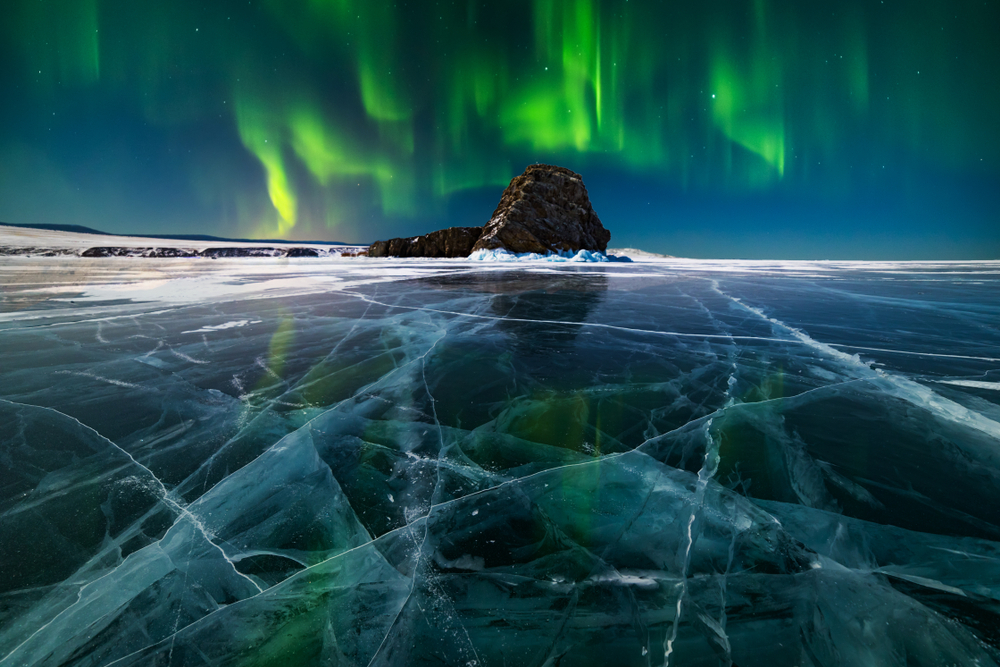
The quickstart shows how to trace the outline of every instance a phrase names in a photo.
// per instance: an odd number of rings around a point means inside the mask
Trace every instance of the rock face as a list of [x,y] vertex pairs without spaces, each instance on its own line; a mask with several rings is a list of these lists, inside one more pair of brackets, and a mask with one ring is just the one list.
[[179,257],[198,257],[198,252],[193,250],[174,248],[128,247],[92,247],[84,251],[80,256],[89,258],[102,257],[141,257],[156,258]]
[[408,238],[396,238],[385,241],[378,241],[371,245],[368,251],[368,257],[466,257],[472,252],[473,248],[483,231],[483,227],[454,227],[419,236]]
[[299,247],[213,247],[202,250],[166,247],[91,247],[82,252],[80,256],[89,258],[106,257],[181,258],[205,257],[214,259],[219,258],[256,257],[318,257],[323,256],[320,251],[313,248]]
[[604,252],[611,237],[592,208],[587,191],[580,175],[566,168],[536,163],[528,167],[523,174],[514,178],[504,192],[499,203],[486,227],[453,227],[421,236],[378,241],[371,245],[367,253],[369,257],[465,257],[477,250],[504,249],[513,253],[540,253],[587,250]]
[[605,252],[611,235],[603,226],[591,205],[587,191],[580,175],[566,168],[550,165],[537,164],[527,167],[523,174],[514,178],[503,194],[500,202],[472,250],[503,248],[513,253],[533,252],[543,254],[547,252],[590,250]]

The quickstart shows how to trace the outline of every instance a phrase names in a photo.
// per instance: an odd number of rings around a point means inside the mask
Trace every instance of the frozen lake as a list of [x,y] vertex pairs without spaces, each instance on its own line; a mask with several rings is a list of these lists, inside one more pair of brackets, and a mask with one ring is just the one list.
[[665,261],[629,264],[487,264],[456,260],[169,260],[5,257],[0,269],[0,665],[740,665],[992,665],[1000,663],[1000,264]]

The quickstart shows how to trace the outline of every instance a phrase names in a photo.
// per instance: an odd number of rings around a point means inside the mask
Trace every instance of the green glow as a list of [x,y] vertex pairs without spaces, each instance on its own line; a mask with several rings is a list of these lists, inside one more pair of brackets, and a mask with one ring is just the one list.
[[[258,160],[264,168],[268,195],[278,217],[276,234],[286,235],[295,227],[298,217],[299,192],[305,184],[295,185],[290,176],[290,158],[296,159],[323,188],[341,186],[360,179],[374,184],[381,209],[387,215],[410,215],[415,207],[415,179],[413,166],[406,164],[405,157],[413,152],[413,129],[406,123],[383,123],[379,125],[380,147],[375,150],[368,148],[349,133],[338,132],[336,125],[328,122],[320,108],[313,104],[302,103],[265,110],[268,105],[256,98],[237,94],[236,116],[239,133],[244,145]],[[352,206],[343,202],[333,201],[326,220],[328,226],[352,211]]]
[[246,100],[241,100],[237,105],[237,126],[244,144],[257,158],[265,169],[267,190],[270,199],[280,218],[278,222],[278,234],[283,235],[287,233],[294,227],[296,220],[296,196],[286,173],[281,146],[281,134],[265,114],[260,113],[254,104]]
[[508,164],[470,160],[468,164],[439,165],[434,174],[434,190],[436,195],[442,199],[458,192],[490,186],[497,188],[505,188],[516,174],[514,169]]
[[60,68],[64,75],[87,84],[96,82],[100,77],[99,25],[96,0],[82,0],[76,4],[78,13],[65,18],[73,26],[77,36],[75,53],[61,59]]
[[290,119],[291,144],[295,152],[316,178],[324,185],[329,183],[331,178],[337,175],[354,175],[365,173],[364,167],[353,162],[350,157],[351,152],[344,145],[343,139],[328,130],[321,117],[308,108],[304,108],[294,111]]
[[[430,6],[369,0],[224,0],[206,5],[185,0],[153,5],[115,0],[13,0],[1,29],[11,98],[24,97],[22,117],[11,114],[6,143],[28,142],[37,152],[87,136],[95,148],[88,165],[114,154],[122,172],[163,159],[162,169],[189,170],[171,177],[187,193],[249,234],[307,237],[329,225],[366,239],[371,224],[404,227],[407,219],[425,221],[449,211],[449,199],[464,190],[502,186],[532,160],[562,163],[586,172],[633,174],[694,193],[844,192],[877,186],[890,159],[954,169],[980,168],[991,161],[1000,137],[994,117],[1000,94],[989,75],[996,54],[965,45],[993,43],[988,27],[996,8],[949,10],[939,3],[919,3],[920,11],[856,0],[821,5],[753,0],[723,0],[713,4],[590,0],[516,0],[504,5],[471,0]],[[84,158],[66,157],[83,174]]]
[[[712,115],[716,125],[726,137],[757,155],[772,167],[779,179],[785,175],[785,142],[783,98],[782,55],[769,43],[766,3],[762,0],[756,0],[754,7],[755,24],[750,44],[738,56],[735,47],[724,40],[716,50],[712,61],[710,82]],[[767,173],[750,173],[751,182],[769,181]]]
[[79,0],[65,3],[45,2],[24,3],[19,7],[15,6],[8,17],[12,26],[16,26],[14,37],[15,43],[19,42],[27,57],[27,65],[32,73],[37,74],[37,80],[49,86],[57,86],[61,84],[90,85],[100,80],[100,28],[97,0]]
[[373,53],[365,52],[359,64],[359,75],[361,96],[366,111],[372,118],[382,121],[396,121],[408,119],[411,114],[408,104],[403,95],[396,86],[392,85],[391,72],[392,65],[378,49],[372,49]]
[[713,117],[718,128],[730,139],[756,154],[775,169],[779,177],[784,175],[785,158],[784,128],[780,110],[769,97],[771,92],[765,83],[759,88],[754,88],[752,83],[748,85],[745,79],[736,73],[730,64],[720,60],[713,65],[711,89],[715,97],[711,100]]
[[412,133],[405,124],[382,124],[383,150],[394,155],[390,158],[357,144],[349,135],[339,134],[323,121],[322,117],[314,108],[302,107],[290,114],[289,123],[292,149],[320,184],[326,186],[338,179],[370,178],[377,184],[382,211],[388,214],[405,215],[414,207],[412,167],[408,169],[402,156],[413,151]]
[[290,352],[295,339],[295,321],[292,316],[286,315],[281,318],[278,326],[269,343],[266,365],[266,376],[261,378],[258,387],[273,385],[275,381],[281,381],[284,377],[285,369]]
[[864,113],[868,111],[870,91],[868,47],[863,18],[855,11],[851,16],[845,43],[845,65],[847,69],[848,93],[851,103],[856,113]]
[[399,72],[400,64],[396,55],[396,16],[391,6],[378,2],[360,4],[358,18],[359,41],[358,56],[358,72],[362,102],[368,115],[378,121],[402,121],[410,118],[412,114],[411,104],[401,84],[402,78]]
[[472,135],[478,130],[490,124],[490,119],[495,118],[498,100],[505,95],[509,87],[509,74],[507,64],[492,54],[478,50],[470,52],[450,73],[447,89],[440,115],[440,138],[445,145],[438,146],[438,150],[447,150],[460,154],[469,149]]
[[544,67],[526,82],[517,85],[502,108],[501,118],[505,141],[510,145],[527,144],[538,150],[562,150],[570,148],[582,152],[605,146],[598,140],[602,122],[600,22],[596,6],[592,0],[536,0],[534,12],[537,56]]
[[[297,4],[273,3],[273,9],[296,40],[311,52],[323,49],[323,36],[340,36],[345,57],[356,64],[357,97],[340,101],[335,108],[312,102],[274,109],[281,149],[250,141],[242,128],[243,141],[265,167],[270,198],[283,221],[294,224],[296,193],[306,185],[292,183],[284,162],[291,154],[326,192],[327,224],[350,219],[366,182],[371,184],[375,202],[383,214],[393,216],[442,210],[441,201],[464,189],[504,185],[512,174],[510,156],[528,151],[554,159],[586,154],[631,169],[656,171],[691,188],[766,189],[785,179],[789,151],[787,69],[794,68],[796,55],[768,0],[752,0],[746,29],[726,20],[705,21],[706,35],[688,35],[682,26],[657,23],[648,7],[615,6],[595,0],[532,0],[533,57],[525,59],[476,39],[458,40],[447,30],[458,18],[441,9],[442,28],[430,27],[427,37],[448,43],[448,57],[421,70],[406,68],[406,30],[411,29],[397,6],[349,1],[300,0]],[[849,60],[825,85],[848,98],[856,113],[865,113],[869,103],[868,56],[863,22],[858,11],[846,12],[839,49]],[[828,118],[818,116],[809,122],[818,129],[801,149],[820,160],[837,150],[836,129]],[[436,119],[422,153],[417,146],[420,107]],[[408,90],[424,70],[432,92],[417,103]],[[362,122],[350,110],[352,104],[363,113]],[[734,145],[756,159],[740,158]],[[672,41],[657,36],[664,27]],[[288,99],[287,91],[274,98]]]

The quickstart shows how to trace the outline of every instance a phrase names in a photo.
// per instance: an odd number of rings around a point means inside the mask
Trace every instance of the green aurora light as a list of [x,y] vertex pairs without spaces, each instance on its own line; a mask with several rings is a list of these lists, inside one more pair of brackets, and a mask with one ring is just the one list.
[[[530,161],[550,161],[626,180],[636,177],[674,191],[714,197],[804,197],[814,202],[868,199],[881,189],[900,197],[923,190],[928,172],[996,179],[1000,132],[995,117],[998,101],[997,3],[865,1],[807,4],[770,0],[688,3],[582,0],[387,2],[344,0],[263,0],[142,6],[118,0],[15,0],[2,27],[3,84],[10,92],[0,133],[0,194],[16,203],[18,191],[65,193],[50,209],[10,206],[0,216],[64,215],[73,207],[122,226],[144,209],[128,193],[130,179],[174,184],[171,194],[149,201],[175,213],[161,216],[158,225],[191,225],[244,236],[371,238],[412,231],[432,218],[446,218],[455,195],[503,186]],[[34,176],[23,175],[13,162],[39,164]],[[95,185],[90,197],[71,193],[81,182]],[[149,153],[149,164],[137,163],[129,153]]]

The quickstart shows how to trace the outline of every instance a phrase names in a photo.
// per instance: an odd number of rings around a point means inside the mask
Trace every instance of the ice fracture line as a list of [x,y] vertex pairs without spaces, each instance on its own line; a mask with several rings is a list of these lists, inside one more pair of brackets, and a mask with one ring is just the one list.
[[1000,440],[1000,424],[955,402],[941,396],[925,386],[908,379],[880,369],[875,369],[855,356],[849,355],[825,343],[813,339],[804,332],[781,321],[767,316],[762,310],[746,304],[739,299],[722,292],[717,285],[716,281],[712,281],[714,289],[738,306],[755,314],[764,320],[787,331],[802,343],[838,360],[853,369],[878,382],[889,394],[928,411],[945,420],[977,430],[994,439]]

